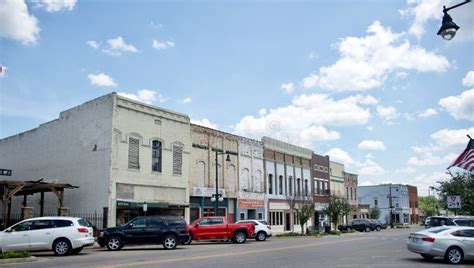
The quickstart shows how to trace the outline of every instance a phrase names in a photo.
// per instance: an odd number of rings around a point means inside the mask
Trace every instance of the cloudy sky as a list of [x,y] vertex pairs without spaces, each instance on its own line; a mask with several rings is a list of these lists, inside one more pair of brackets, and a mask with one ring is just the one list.
[[362,185],[388,182],[413,184],[420,187],[419,194],[428,195],[427,187],[446,177],[446,167],[467,145],[467,133],[474,134],[474,2],[449,12],[461,29],[450,43],[436,35],[442,15],[442,3],[449,5],[460,1],[420,0],[396,1],[318,1],[306,2],[196,1],[183,2],[143,1],[5,0],[0,2],[0,134],[2,138],[33,128],[46,121],[56,118],[60,111],[114,91],[134,99],[189,114],[194,122],[225,131],[256,138],[266,135],[309,148],[320,154],[329,154],[333,160],[343,162],[348,171],[358,173]]

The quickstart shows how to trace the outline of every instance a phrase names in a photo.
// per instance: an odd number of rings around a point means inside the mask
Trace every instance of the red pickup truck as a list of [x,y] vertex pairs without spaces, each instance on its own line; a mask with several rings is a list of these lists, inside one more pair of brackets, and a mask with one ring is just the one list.
[[190,239],[184,244],[191,244],[191,240],[231,240],[235,243],[245,243],[246,239],[254,236],[255,228],[254,224],[232,224],[228,222],[226,217],[212,216],[210,217],[202,217],[193,222],[192,224],[188,225],[187,230],[190,235]]

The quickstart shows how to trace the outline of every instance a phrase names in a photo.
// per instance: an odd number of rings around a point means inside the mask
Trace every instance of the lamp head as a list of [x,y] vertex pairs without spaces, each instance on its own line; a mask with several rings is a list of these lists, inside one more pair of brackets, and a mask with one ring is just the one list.
[[457,31],[460,27],[456,25],[452,19],[452,18],[444,9],[444,14],[441,27],[440,28],[437,34],[437,35],[441,35],[442,38],[449,41],[449,40],[453,39],[456,34]]
[[229,162],[231,161],[229,152],[227,152],[227,154],[226,161]]

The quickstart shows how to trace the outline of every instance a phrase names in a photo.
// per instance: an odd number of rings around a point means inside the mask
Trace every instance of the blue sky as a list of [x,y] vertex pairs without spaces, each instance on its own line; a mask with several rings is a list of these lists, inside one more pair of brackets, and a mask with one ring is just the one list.
[[419,185],[421,195],[427,195],[427,187],[446,177],[446,167],[467,145],[466,133],[474,136],[474,21],[474,4],[470,3],[450,12],[454,20],[461,28],[455,38],[448,42],[436,35],[441,20],[443,4],[451,5],[457,1],[422,0],[408,1],[262,1],[258,2],[246,1],[92,1],[60,0],[15,1],[8,0],[0,2],[0,64],[4,66],[0,81],[0,139],[35,127],[44,122],[56,118],[60,111],[113,91],[149,103],[189,114],[194,122],[238,134],[255,138],[267,135],[310,148],[320,154],[329,154],[332,159],[345,163],[347,171],[359,173],[359,182],[364,185],[389,182]]

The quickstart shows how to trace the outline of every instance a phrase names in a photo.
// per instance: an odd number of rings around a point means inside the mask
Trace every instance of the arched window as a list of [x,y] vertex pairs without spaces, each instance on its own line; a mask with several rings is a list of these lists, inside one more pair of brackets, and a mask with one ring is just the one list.
[[262,192],[262,172],[259,170],[258,169],[255,173],[254,178],[254,191],[257,192]]
[[245,168],[242,171],[241,188],[242,191],[248,191],[249,189],[249,178],[250,174],[249,173],[249,169]]
[[140,141],[139,139],[130,137],[129,140],[128,160],[128,168],[131,169],[138,169],[140,168],[139,161],[139,153]]
[[152,171],[159,172],[163,171],[162,170],[162,145],[161,141],[157,140],[153,140],[152,143]]
[[225,185],[228,191],[233,192],[235,192],[235,177],[236,169],[235,165],[232,164],[228,166],[228,176],[226,177],[226,181]]
[[202,161],[198,161],[196,167],[196,183],[198,187],[204,187],[205,185],[205,163]]
[[304,184],[305,190],[305,196],[308,196],[308,181],[309,180],[305,179],[305,186]]
[[289,176],[289,194],[290,196],[293,195],[293,176]]
[[297,195],[301,195],[301,179],[299,178],[297,178]]
[[269,184],[268,190],[269,192],[267,193],[272,194],[273,194],[273,176],[274,175],[270,174],[268,176],[268,186]]

